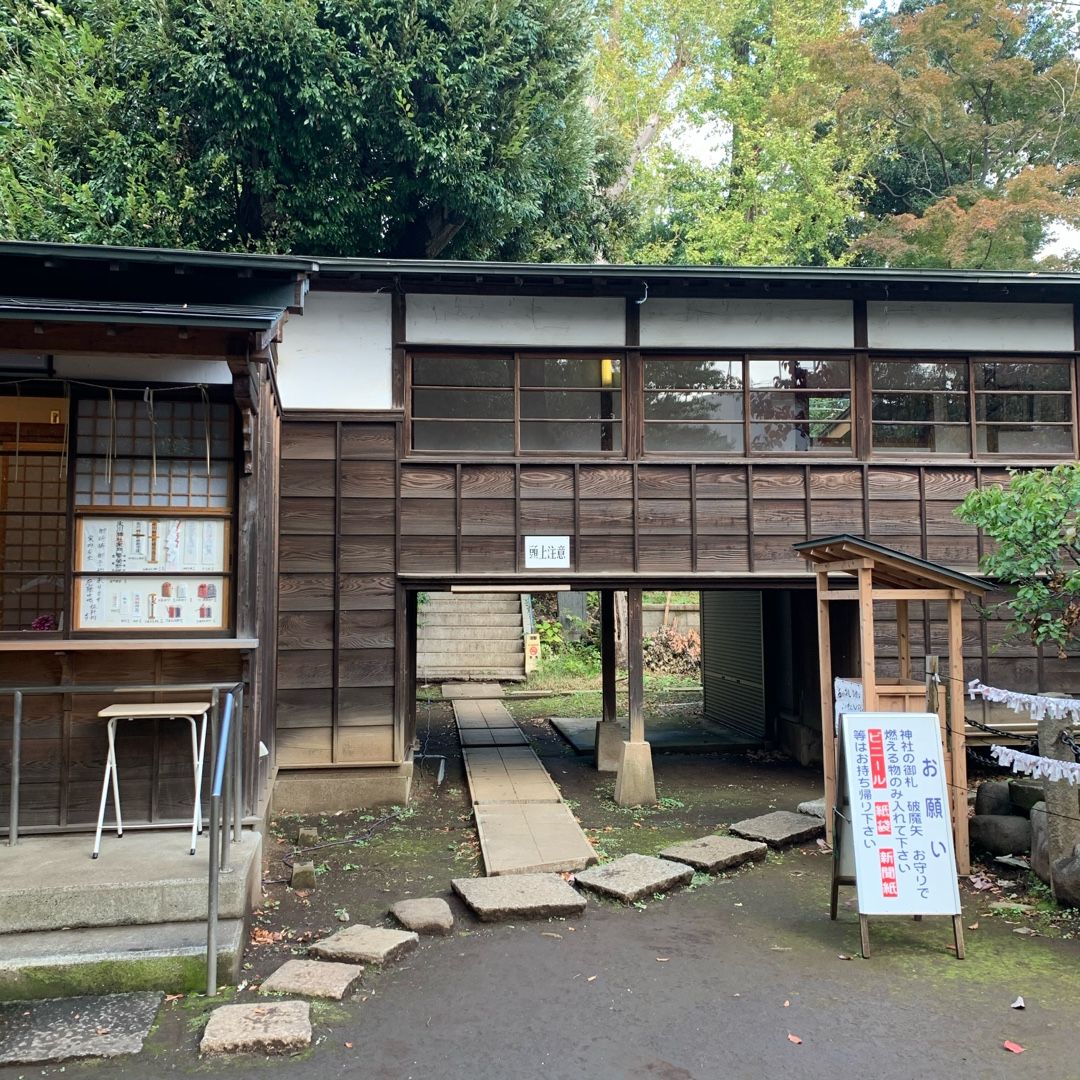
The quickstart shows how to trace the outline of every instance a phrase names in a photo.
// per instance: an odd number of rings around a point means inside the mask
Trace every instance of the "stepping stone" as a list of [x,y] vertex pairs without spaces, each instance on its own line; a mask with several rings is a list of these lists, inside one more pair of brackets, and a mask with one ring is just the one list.
[[341,1000],[362,975],[364,969],[361,965],[320,961],[294,959],[288,961],[261,983],[260,993],[278,993]]
[[398,959],[417,947],[419,940],[417,933],[374,927],[362,924],[354,924],[311,946],[309,952],[322,959],[343,961],[351,963],[369,963],[379,965]]
[[577,884],[598,893],[629,903],[689,882],[693,876],[693,868],[682,863],[638,854],[629,854],[602,866],[591,868],[576,875]]
[[749,839],[763,841],[773,847],[781,847],[806,841],[824,835],[825,829],[824,821],[804,814],[787,811],[776,811],[771,813],[738,822],[729,826],[729,833]]
[[765,843],[750,841],[728,836],[711,835],[705,837],[672,845],[662,850],[659,854],[663,858],[687,864],[695,869],[712,873],[740,865],[748,861],[763,861],[768,849]]
[[449,935],[454,925],[453,915],[447,902],[440,898],[414,898],[397,902],[390,909],[390,914],[408,930],[418,933]]
[[154,1021],[163,996],[161,991],[85,996],[29,1002],[0,1003],[0,1064],[29,1065],[91,1057],[106,1058],[141,1052],[147,1034]]
[[807,801],[799,804],[796,809],[798,813],[819,818],[825,820],[825,801],[823,797],[821,798]]
[[449,700],[462,699],[495,699],[504,697],[501,685],[497,683],[445,683],[442,687],[442,697]]
[[537,918],[579,915],[586,908],[586,899],[574,890],[566,881],[556,874],[519,874],[488,878],[454,879],[451,884],[454,890],[481,921],[488,922],[521,918]]
[[312,1036],[309,1003],[300,1001],[266,1002],[221,1006],[213,1012],[206,1026],[200,1045],[200,1053],[205,1055],[235,1053],[287,1053],[303,1049],[311,1044]]

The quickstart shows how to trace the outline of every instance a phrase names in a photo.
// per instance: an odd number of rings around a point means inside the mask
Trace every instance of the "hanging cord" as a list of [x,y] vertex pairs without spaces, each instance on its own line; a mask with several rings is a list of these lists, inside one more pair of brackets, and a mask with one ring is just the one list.
[[60,458],[59,469],[59,478],[62,482],[66,478],[69,465],[70,453],[71,427],[72,414],[71,409],[71,391],[70,384],[64,382],[65,411],[63,419],[64,429],[63,445]]
[[151,470],[150,487],[151,493],[156,492],[157,477],[156,419],[154,409],[154,390],[148,387],[144,391],[144,396],[150,428],[151,448]]
[[204,441],[207,479],[209,484],[211,473],[211,424],[209,395],[205,385],[200,384],[199,389],[202,401],[203,413]]
[[[15,445],[13,468],[13,482],[18,483],[20,463],[21,435],[21,409],[17,409],[16,414],[16,422]],[[17,384],[16,389],[16,396],[21,398],[21,389]]]
[[108,432],[106,452],[106,464],[105,468],[106,482],[111,489],[113,473],[113,462],[116,451],[116,403],[113,390],[109,389],[109,405]]

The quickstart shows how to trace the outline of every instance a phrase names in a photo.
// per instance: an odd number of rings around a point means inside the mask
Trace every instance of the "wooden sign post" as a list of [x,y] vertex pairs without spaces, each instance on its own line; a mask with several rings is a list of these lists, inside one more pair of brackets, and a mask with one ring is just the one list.
[[862,956],[869,957],[869,915],[905,916],[944,915],[952,916],[957,959],[964,959],[964,941],[946,772],[938,717],[932,713],[874,712],[842,714],[837,749],[837,804],[834,810],[834,851],[830,917],[836,920],[839,885],[856,886]]

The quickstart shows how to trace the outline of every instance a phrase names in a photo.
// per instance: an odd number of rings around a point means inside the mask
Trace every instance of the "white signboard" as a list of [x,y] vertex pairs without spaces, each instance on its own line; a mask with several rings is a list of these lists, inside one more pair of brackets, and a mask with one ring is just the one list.
[[840,716],[847,712],[860,713],[864,711],[864,703],[862,681],[854,679],[837,677],[834,680],[834,730],[838,735],[840,730]]
[[876,713],[843,714],[838,768],[846,797],[845,818],[837,819],[841,835],[836,838],[841,854],[852,851],[860,915],[955,915],[961,912],[946,776],[938,716],[927,713]]
[[555,568],[569,568],[571,564],[571,548],[569,536],[524,536],[524,565],[526,569]]
[[76,628],[82,630],[106,630],[132,628],[155,629],[223,629],[227,621],[227,583],[224,577],[214,575],[164,578],[147,573],[120,577],[85,577],[77,579]]
[[226,569],[226,522],[222,519],[187,517],[182,518],[100,517],[80,517],[76,570],[87,572],[138,573],[190,573],[221,572]]

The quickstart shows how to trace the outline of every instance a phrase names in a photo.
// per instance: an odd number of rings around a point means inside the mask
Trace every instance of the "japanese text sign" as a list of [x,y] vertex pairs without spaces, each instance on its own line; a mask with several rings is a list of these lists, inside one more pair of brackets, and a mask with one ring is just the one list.
[[845,713],[841,718],[840,767],[846,782],[848,820],[839,825],[851,835],[841,838],[853,853],[859,913],[869,915],[954,915],[961,911],[946,776],[938,716],[927,713],[877,713]]
[[570,563],[571,548],[569,536],[524,536],[524,565],[526,569],[551,568],[570,568]]

